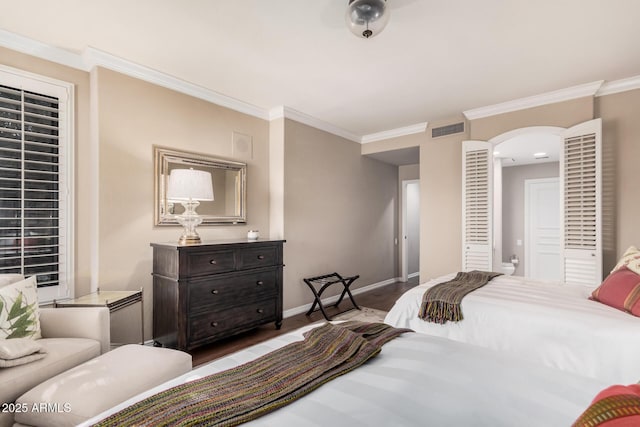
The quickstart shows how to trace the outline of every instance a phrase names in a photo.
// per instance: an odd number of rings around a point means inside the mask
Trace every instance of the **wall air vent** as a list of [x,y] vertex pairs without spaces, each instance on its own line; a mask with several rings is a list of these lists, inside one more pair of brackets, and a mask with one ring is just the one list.
[[464,132],[464,122],[457,123],[443,126],[440,127],[432,128],[432,138],[435,138]]

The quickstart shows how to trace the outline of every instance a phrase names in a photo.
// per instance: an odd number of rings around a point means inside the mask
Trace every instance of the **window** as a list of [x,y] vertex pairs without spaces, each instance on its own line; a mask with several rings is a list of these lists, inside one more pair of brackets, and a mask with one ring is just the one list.
[[21,273],[27,276],[37,275],[39,298],[42,303],[71,296],[73,286],[72,279],[73,243],[72,200],[72,115],[73,85],[5,67],[0,67],[0,273]]

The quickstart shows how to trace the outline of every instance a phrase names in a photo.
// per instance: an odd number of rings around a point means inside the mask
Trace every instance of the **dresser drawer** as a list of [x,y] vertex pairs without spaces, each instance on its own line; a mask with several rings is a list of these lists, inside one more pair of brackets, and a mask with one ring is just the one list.
[[275,302],[271,299],[258,302],[244,306],[234,308],[215,312],[211,312],[192,317],[189,321],[189,338],[191,342],[197,343],[197,342],[219,336],[227,336],[240,330],[246,330],[250,328],[270,321],[275,319],[276,309]]
[[277,249],[272,246],[259,246],[257,247],[253,247],[238,249],[236,254],[237,258],[237,269],[248,269],[277,265]]
[[234,252],[233,250],[227,250],[223,251],[202,251],[190,253],[187,256],[190,274],[190,275],[195,276],[228,272],[235,270],[236,266]]
[[197,279],[189,282],[189,311],[192,313],[229,307],[235,305],[240,305],[275,296],[278,292],[277,274],[276,267],[247,273],[238,273],[231,275],[224,275],[220,277]]

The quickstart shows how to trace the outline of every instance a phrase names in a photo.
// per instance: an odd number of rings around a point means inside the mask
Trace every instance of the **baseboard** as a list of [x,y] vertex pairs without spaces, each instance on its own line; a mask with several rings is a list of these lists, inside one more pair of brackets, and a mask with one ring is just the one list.
[[[352,294],[356,295],[373,290],[377,288],[391,284],[401,280],[398,278],[392,278],[386,280],[362,287],[353,289],[351,289]],[[305,305],[288,309],[283,312],[283,318],[291,317],[302,313],[306,313],[311,307],[313,303],[310,303]],[[333,296],[320,299],[324,305],[329,305],[336,302],[339,298],[339,294]]]
[[412,273],[407,276],[408,278],[409,279],[419,276],[420,272],[418,271],[419,272]]

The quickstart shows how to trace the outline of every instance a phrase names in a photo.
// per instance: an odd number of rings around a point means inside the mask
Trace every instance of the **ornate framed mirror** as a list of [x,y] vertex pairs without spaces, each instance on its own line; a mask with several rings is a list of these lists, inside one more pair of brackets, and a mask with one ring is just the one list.
[[175,217],[183,212],[183,205],[165,198],[169,175],[173,169],[193,169],[206,171],[211,173],[213,183],[214,201],[202,201],[197,209],[197,213],[202,217],[203,221],[200,226],[207,225],[236,224],[246,222],[246,164],[238,162],[219,159],[203,154],[177,150],[154,146],[154,224],[161,226],[180,226]]

